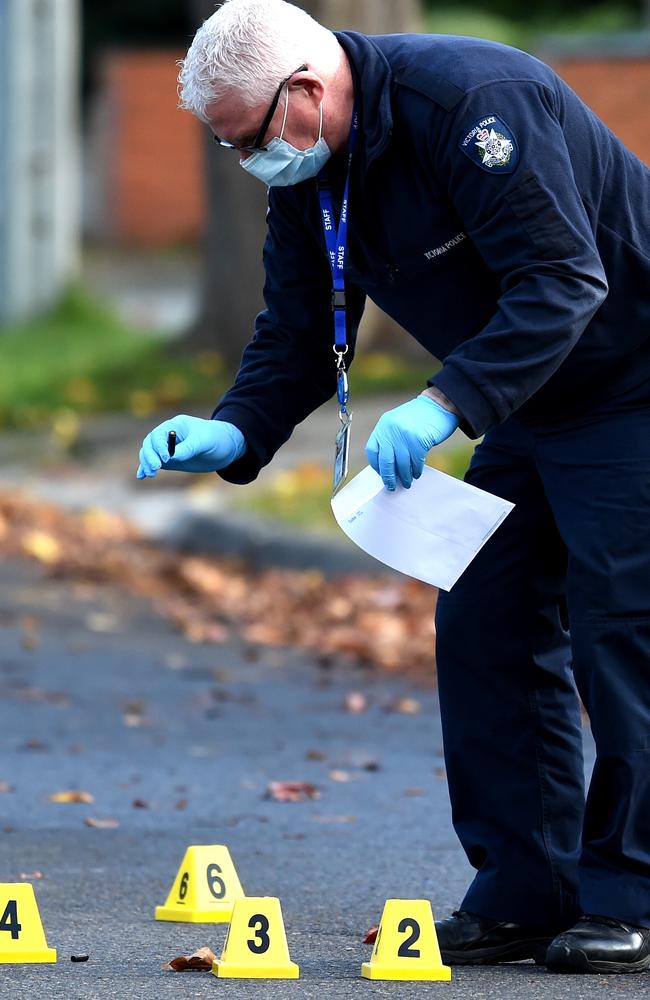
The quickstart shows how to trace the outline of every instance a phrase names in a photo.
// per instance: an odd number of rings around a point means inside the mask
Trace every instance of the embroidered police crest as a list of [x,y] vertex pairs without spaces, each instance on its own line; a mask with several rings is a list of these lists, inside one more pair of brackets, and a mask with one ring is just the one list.
[[511,173],[515,168],[518,161],[518,150],[516,141],[512,132],[502,119],[492,114],[478,120],[463,137],[459,143],[460,148],[472,161],[487,171],[493,173]]

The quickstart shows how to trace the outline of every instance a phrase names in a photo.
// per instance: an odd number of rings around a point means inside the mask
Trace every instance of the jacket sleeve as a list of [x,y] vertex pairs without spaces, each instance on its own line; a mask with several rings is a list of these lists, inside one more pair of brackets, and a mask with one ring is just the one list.
[[[577,188],[563,130],[554,105],[556,95],[544,85],[533,81],[506,81],[479,87],[467,95],[429,145],[436,151],[434,165],[464,226],[488,267],[500,277],[500,294],[496,312],[481,332],[459,345],[444,360],[443,368],[428,382],[446,394],[463,415],[462,430],[476,438],[514,412],[550,378],[570,352],[607,294],[607,282],[587,213]],[[493,131],[508,161],[495,165],[477,143]]]
[[[251,482],[291,435],[294,427],[336,393],[336,369],[333,349],[332,276],[324,245],[316,236],[317,230],[307,217],[311,195],[306,183],[295,188],[271,188],[269,192],[268,230],[264,250],[265,283],[264,296],[266,307],[256,318],[254,337],[245,350],[235,383],[218,404],[212,417],[230,422],[240,429],[247,443],[246,455],[218,473],[226,480],[235,483]],[[358,327],[366,298],[358,288],[352,287],[348,289],[348,363],[352,360]]]

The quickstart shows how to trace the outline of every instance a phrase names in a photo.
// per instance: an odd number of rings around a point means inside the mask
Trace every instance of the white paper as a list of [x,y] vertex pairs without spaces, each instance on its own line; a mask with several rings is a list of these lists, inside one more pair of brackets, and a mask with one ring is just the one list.
[[513,508],[513,504],[425,465],[422,476],[408,491],[399,485],[393,493],[386,490],[380,477],[369,465],[334,496],[331,502],[334,515],[340,527],[356,544],[375,558],[394,569],[445,590],[450,589],[485,543]]

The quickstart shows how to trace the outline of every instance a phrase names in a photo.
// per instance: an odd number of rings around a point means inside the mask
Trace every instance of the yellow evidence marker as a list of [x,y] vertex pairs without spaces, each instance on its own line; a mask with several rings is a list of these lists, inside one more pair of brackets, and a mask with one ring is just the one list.
[[165,905],[155,908],[155,920],[185,922],[230,922],[235,901],[245,896],[228,849],[224,845],[188,846]]
[[213,962],[212,973],[220,978],[290,979],[299,979],[299,966],[290,960],[289,952],[279,899],[274,897],[247,897],[236,902],[221,957]]
[[57,959],[57,950],[48,947],[39,912],[32,883],[0,883],[0,964],[11,963],[55,963]]
[[390,899],[386,901],[370,962],[362,964],[361,974],[364,978],[376,980],[408,980],[451,981],[452,969],[442,964],[431,905],[428,900]]

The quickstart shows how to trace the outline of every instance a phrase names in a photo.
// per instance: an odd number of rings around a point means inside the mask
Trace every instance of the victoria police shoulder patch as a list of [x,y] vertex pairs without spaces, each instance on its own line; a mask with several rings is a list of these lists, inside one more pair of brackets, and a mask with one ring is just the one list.
[[460,139],[458,147],[475,163],[489,173],[511,173],[518,164],[518,148],[514,134],[501,117],[494,115],[486,115],[477,121]]

